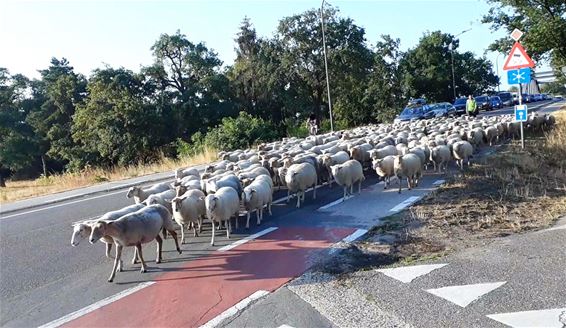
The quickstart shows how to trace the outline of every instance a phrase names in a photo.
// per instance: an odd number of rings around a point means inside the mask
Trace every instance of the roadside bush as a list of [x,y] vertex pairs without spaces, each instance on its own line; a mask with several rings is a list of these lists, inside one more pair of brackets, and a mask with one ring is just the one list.
[[254,117],[245,112],[240,112],[238,117],[234,118],[227,117],[222,119],[221,125],[209,130],[204,139],[204,145],[221,150],[230,150],[246,148],[260,142],[267,142],[280,138],[277,127],[272,122],[266,121],[260,118]]
[[286,128],[286,136],[291,137],[304,138],[308,136],[308,129],[305,124],[306,123],[301,120],[297,121],[298,120],[285,120],[284,124]]

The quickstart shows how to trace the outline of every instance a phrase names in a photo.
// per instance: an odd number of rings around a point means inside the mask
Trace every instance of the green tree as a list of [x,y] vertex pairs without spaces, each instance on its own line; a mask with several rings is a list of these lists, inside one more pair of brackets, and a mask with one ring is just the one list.
[[[521,43],[525,46],[530,56],[536,61],[545,58],[550,58],[552,65],[556,71],[561,72],[560,68],[566,66],[566,3],[562,0],[487,0],[492,6],[488,14],[484,16],[482,22],[490,24],[492,30],[506,30],[509,34],[516,28],[526,33],[521,39]],[[507,53],[510,49],[514,41],[509,37],[504,37],[491,44],[489,50]]]
[[[454,56],[455,84],[458,95],[480,94],[485,92],[497,85],[498,78],[492,71],[491,63],[486,58],[475,58],[471,52],[459,53],[457,52],[459,42],[451,35],[436,31],[424,35],[415,48],[408,50],[401,60],[401,65],[403,72],[402,80],[404,92],[407,97],[425,97],[430,101],[448,101],[454,98],[452,87],[451,56]],[[453,44],[453,55],[449,49],[449,43]]]
[[566,95],[566,86],[562,83],[558,81],[554,81],[554,82],[543,84],[541,88],[544,93]]
[[79,106],[74,117],[72,133],[73,138],[81,147],[81,151],[75,154],[70,166],[76,169],[88,164],[93,165],[126,165],[140,162],[149,162],[155,159],[159,154],[159,146],[163,145],[163,137],[165,130],[165,123],[157,108],[146,100],[149,94],[144,85],[143,76],[122,68],[117,69],[107,68],[95,70],[88,84],[88,95],[84,103]]
[[38,138],[38,143],[41,147],[41,157],[45,175],[46,173],[45,155],[62,164],[66,163],[72,158],[71,154],[76,146],[73,141],[71,135],[72,117],[75,113],[76,106],[81,103],[86,93],[86,78],[79,74],[74,73],[73,68],[65,58],[61,59],[52,58],[50,67],[40,71],[42,79],[33,82],[33,108],[26,120],[33,126]]
[[13,172],[31,167],[36,159],[39,152],[32,127],[26,123],[25,118],[27,114],[25,103],[28,99],[26,94],[29,90],[29,80],[21,75],[17,75],[11,76],[6,68],[0,68],[0,187],[5,187],[5,179],[10,176]]

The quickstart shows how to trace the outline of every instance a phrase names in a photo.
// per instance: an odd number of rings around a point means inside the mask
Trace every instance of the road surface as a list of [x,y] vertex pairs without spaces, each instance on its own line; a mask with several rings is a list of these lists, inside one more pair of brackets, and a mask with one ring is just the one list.
[[[133,315],[139,320],[135,324],[143,326],[196,326],[205,324],[248,296],[272,292],[304,272],[318,256],[326,256],[329,247],[352,234],[356,236],[377,223],[379,219],[407,206],[435,188],[434,183],[443,178],[434,174],[427,175],[417,189],[398,194],[393,190],[384,191],[373,174],[369,174],[363,186],[365,192],[343,203],[338,202],[342,194],[341,190],[325,186],[318,189],[316,201],[309,192],[303,208],[295,209],[294,204],[274,206],[272,218],[266,215],[261,226],[256,226],[254,219],[249,231],[241,228],[244,220],[240,217],[240,227],[228,241],[224,235],[218,234],[216,247],[209,246],[210,232],[206,231],[196,239],[189,233],[188,244],[182,245],[183,255],[176,254],[171,238],[164,241],[164,263],[157,265],[153,262],[155,255],[153,242],[144,246],[144,256],[148,262],[149,273],[139,274],[139,265],[128,264],[132,254],[129,249],[123,256],[126,261],[126,272],[118,273],[113,284],[106,282],[112,265],[111,260],[105,258],[102,244],[91,245],[84,241],[77,247],[70,247],[71,223],[100,216],[107,211],[131,204],[132,200],[125,197],[125,190],[96,193],[77,199],[0,214],[0,296],[2,300],[0,311],[0,325],[8,327],[38,326],[47,323],[92,326],[109,325],[122,326],[126,323],[131,324]],[[256,233],[265,233],[256,239],[227,250],[221,248]],[[286,193],[278,192],[273,199],[282,199]],[[547,110],[556,110],[560,106],[554,103]]]

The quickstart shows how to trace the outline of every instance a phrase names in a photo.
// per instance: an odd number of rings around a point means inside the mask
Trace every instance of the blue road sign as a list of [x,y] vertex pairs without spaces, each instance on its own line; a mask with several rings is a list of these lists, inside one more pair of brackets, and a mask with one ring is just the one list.
[[518,121],[524,122],[527,121],[527,105],[516,105],[515,108],[515,120]]
[[514,70],[510,70],[506,73],[508,73],[508,84],[514,84],[529,83],[531,80],[530,73],[531,75],[531,69],[529,68],[524,68],[522,69]]

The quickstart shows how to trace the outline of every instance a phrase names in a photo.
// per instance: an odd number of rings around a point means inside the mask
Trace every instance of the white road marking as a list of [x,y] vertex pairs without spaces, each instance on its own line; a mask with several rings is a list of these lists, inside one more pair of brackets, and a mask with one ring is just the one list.
[[539,231],[539,233],[551,231],[564,230],[566,230],[566,223],[565,225],[557,226],[552,228],[546,229]]
[[422,196],[411,196],[404,201],[389,210],[391,212],[397,212],[402,210],[414,203],[422,198]]
[[235,315],[239,312],[243,310],[250,305],[250,303],[263,297],[269,294],[270,291],[260,290],[247,297],[242,300],[203,325],[199,328],[213,328],[217,326],[225,320]]
[[543,328],[552,328],[550,327],[563,328],[566,324],[566,308],[558,308],[554,309],[549,309],[507,313],[503,313],[487,315],[487,317],[511,327],[518,328],[518,327]]
[[94,199],[105,197],[120,193],[124,193],[124,191],[123,190],[115,192],[109,193],[102,195],[81,199],[74,201],[64,203],[41,208],[20,213],[15,214],[6,216],[1,215],[0,220],[23,215],[37,212],[49,209],[55,208],[72,204],[87,201]]
[[295,328],[286,324],[284,324],[278,327],[279,328]]
[[444,184],[446,181],[443,179],[439,179],[441,180],[435,180],[437,181],[433,182],[433,185],[438,186]]
[[418,277],[425,275],[435,270],[443,267],[449,265],[446,263],[442,264],[418,265],[393,268],[380,269],[375,270],[382,273],[387,276],[402,282],[405,283],[409,283]]
[[145,282],[104,299],[99,301],[79,310],[64,316],[56,320],[50,322],[39,327],[40,328],[53,328],[58,327],[62,325],[85,315],[102,307],[134,293],[140,290],[150,286],[154,284],[154,280],[149,282]]
[[[341,198],[337,200],[321,207],[317,210],[325,210],[331,207],[341,203],[344,202],[344,198]],[[347,197],[346,195],[346,200],[347,200],[354,197],[355,196],[349,195]]]
[[336,247],[338,244],[343,243],[350,243],[356,240],[368,232],[368,230],[364,229],[358,229],[355,231],[341,240],[341,241],[331,246],[330,251],[329,249],[329,254],[333,254],[341,248]]
[[225,246],[218,249],[218,251],[222,252],[230,250],[238,246],[248,242],[278,229],[278,227],[270,227],[252,235],[246,237],[235,242]]
[[[286,196],[274,201],[273,200],[273,204],[277,204],[283,202],[292,197],[293,197],[292,193],[290,196]],[[316,189],[320,188],[326,185],[324,184],[325,185],[320,185],[316,186]],[[311,188],[308,189],[304,192],[309,192],[313,190],[312,186]]]
[[436,289],[429,289],[425,291],[445,299],[453,303],[462,307],[465,307],[482,296],[492,291],[505,284],[507,282],[503,281],[504,282],[499,282],[478,284],[474,284],[458,286],[454,286],[444,287]]

